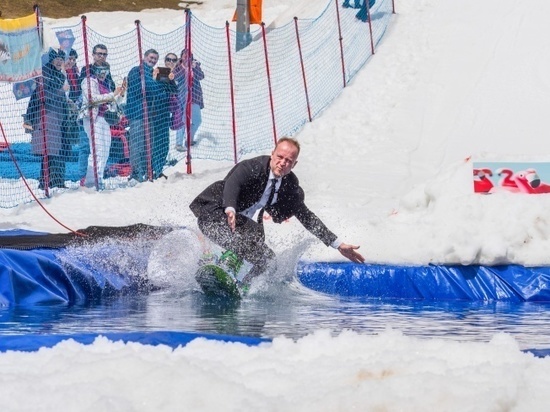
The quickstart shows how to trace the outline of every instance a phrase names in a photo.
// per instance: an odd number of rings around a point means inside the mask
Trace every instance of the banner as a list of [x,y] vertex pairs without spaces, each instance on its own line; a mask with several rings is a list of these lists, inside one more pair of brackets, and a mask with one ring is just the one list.
[[[261,24],[262,22],[262,0],[249,0],[249,23],[252,24]],[[232,21],[237,21],[237,12],[235,11]]]
[[32,96],[31,95],[36,88],[36,83],[34,79],[30,79],[23,82],[13,83],[13,93],[17,101],[18,100]]
[[473,162],[473,172],[474,192],[484,194],[503,192],[509,192],[531,194],[537,194],[550,193],[550,162]]
[[36,15],[34,14],[17,19],[0,19],[0,81],[9,82],[21,82],[37,76],[41,74],[41,47],[39,35],[36,25]]
[[65,52],[66,56],[67,57],[68,57],[71,50],[75,41],[75,38],[73,33],[71,29],[68,29],[56,32],[55,33],[57,38],[59,42],[59,48]]

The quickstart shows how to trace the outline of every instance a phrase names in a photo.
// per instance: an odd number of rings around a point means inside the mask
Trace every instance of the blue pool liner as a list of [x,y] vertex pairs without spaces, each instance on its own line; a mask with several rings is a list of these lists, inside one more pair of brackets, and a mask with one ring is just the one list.
[[550,267],[525,267],[518,265],[507,265],[489,266],[473,265],[467,266],[453,265],[404,266],[334,262],[329,263],[315,262],[309,263],[299,262],[297,269],[297,277],[304,286],[313,290],[327,294],[350,297],[363,297],[381,299],[411,299],[441,301],[495,301],[518,302],[550,302]]
[[[477,265],[466,266],[454,265],[404,266],[349,263],[345,262],[313,263],[300,262],[297,267],[297,279],[306,287],[316,291],[332,295],[384,299],[416,299],[440,301],[495,301],[518,302],[550,302],[550,267],[525,267],[518,265],[483,266]],[[127,295],[147,291],[146,279],[130,273],[120,273],[115,266],[109,269],[95,267],[94,262],[72,261],[65,256],[61,259],[62,249],[38,249],[26,250],[0,249],[0,305],[67,304],[84,304],[96,302],[106,297]],[[147,256],[134,256],[134,268],[142,269],[138,273],[146,273]],[[119,252],[111,245],[108,252],[117,256]]]
[[[300,262],[297,266],[297,278],[305,286],[315,291],[336,296],[387,299],[449,301],[550,302],[550,267],[525,267],[518,265],[483,266],[479,265],[462,266],[453,265],[401,266],[394,265],[358,264],[347,262]],[[149,292],[147,281],[134,273],[146,273],[148,256],[132,255],[133,273],[122,273],[121,267],[102,268],[94,260],[70,259],[64,248],[47,247],[24,250],[0,248],[0,306],[67,305],[96,303],[107,297]],[[135,342],[154,345],[163,344],[173,347],[184,345],[198,337],[255,345],[268,340],[255,338],[200,334],[183,332],[129,332],[100,334],[114,341]],[[52,335],[31,334],[27,335],[4,335],[0,337],[0,351],[12,350],[33,351],[43,347],[51,347],[64,340],[71,339],[84,344],[91,344],[99,334]],[[13,237],[29,235],[48,235],[43,233],[20,230],[2,231],[0,236]],[[534,349],[525,351],[541,357],[550,355],[550,350]],[[121,252],[111,243],[103,253],[111,253],[116,257]]]
[[269,339],[241,336],[224,335],[170,331],[154,331],[152,332],[130,332],[108,333],[93,333],[71,334],[65,335],[61,334],[41,335],[32,334],[24,335],[4,335],[0,337],[0,352],[13,351],[20,351],[27,352],[36,351],[42,348],[50,348],[63,341],[70,339],[82,344],[87,345],[92,344],[96,338],[102,336],[114,342],[121,341],[125,343],[132,342],[154,346],[161,345],[165,345],[174,349],[186,345],[193,340],[199,338],[228,342],[241,343],[250,346],[254,346],[272,341]]

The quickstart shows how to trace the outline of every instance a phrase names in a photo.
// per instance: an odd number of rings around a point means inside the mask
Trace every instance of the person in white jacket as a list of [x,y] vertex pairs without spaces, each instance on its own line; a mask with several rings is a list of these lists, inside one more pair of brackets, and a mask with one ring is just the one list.
[[97,189],[104,189],[103,177],[109,154],[111,143],[111,136],[110,127],[104,116],[110,105],[120,103],[123,98],[125,90],[125,86],[116,87],[112,93],[106,80],[110,70],[108,63],[105,62],[101,65],[93,65],[90,78],[84,78],[81,83],[83,104],[83,125],[90,142],[90,154],[88,158],[88,164],[85,182],[86,187],[91,187],[96,185],[95,175],[97,170]]

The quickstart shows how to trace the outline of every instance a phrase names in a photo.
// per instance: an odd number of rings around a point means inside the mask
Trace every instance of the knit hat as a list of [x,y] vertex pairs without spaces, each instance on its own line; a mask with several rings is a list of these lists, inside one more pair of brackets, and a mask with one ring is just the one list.
[[65,52],[64,52],[61,50],[56,50],[52,48],[51,47],[48,53],[48,61],[51,62],[55,59],[58,58],[65,59]]

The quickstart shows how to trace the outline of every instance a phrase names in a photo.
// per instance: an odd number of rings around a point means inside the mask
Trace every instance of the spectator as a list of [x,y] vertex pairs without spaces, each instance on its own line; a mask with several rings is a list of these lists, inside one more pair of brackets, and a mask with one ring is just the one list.
[[[361,7],[361,0],[354,0],[354,8],[358,9],[359,8]],[[343,4],[341,5],[345,8],[349,8],[353,7],[350,5],[350,0],[345,0]]]
[[[164,176],[162,172],[169,149],[169,128],[170,122],[169,101],[170,95],[178,90],[174,81],[174,73],[170,73],[167,81],[156,81],[159,70],[155,68],[159,55],[155,49],[149,49],[144,54],[142,65],[133,67],[128,74],[128,92],[125,113],[130,125],[129,133],[130,161],[132,168],[131,178],[141,182],[147,179],[148,172],[147,163],[151,161],[151,171],[153,179]],[[151,159],[147,159],[150,154]]]
[[78,68],[76,64],[76,60],[78,59],[78,54],[75,49],[70,49],[67,57],[65,63],[65,68],[67,79],[69,86],[69,99],[76,104],[79,104],[81,96],[81,86],[79,81],[79,77]]
[[[78,81],[78,85],[82,86],[82,80],[91,75],[92,70],[94,66],[102,66],[106,61],[108,55],[108,51],[106,46],[102,44],[97,44],[93,47],[92,54],[93,62],[86,67],[82,67]],[[89,138],[82,127],[79,134],[80,135],[79,158],[79,174],[81,185],[84,185],[88,167],[88,161],[90,154]],[[109,90],[114,93],[115,88],[115,84],[109,71],[109,73],[106,78]]]
[[[188,119],[190,123],[190,137],[191,145],[196,144],[197,140],[195,136],[198,129],[202,121],[201,111],[204,107],[202,87],[200,82],[204,79],[204,72],[202,71],[200,62],[194,60],[193,55],[189,55],[188,50],[184,49],[181,53],[180,63],[177,72],[181,70],[186,79],[191,78],[192,86],[191,91],[187,90],[187,97],[191,92],[191,97],[190,118]],[[182,146],[185,140],[187,126],[188,122],[186,121],[184,126],[176,137],[176,149],[180,151],[185,150]],[[188,82],[185,82],[186,87],[188,90]],[[188,113],[187,106],[184,114]],[[186,98],[186,104],[190,100]],[[185,116],[187,121],[188,115]]]
[[356,15],[356,18],[364,22],[368,20],[369,16],[369,12],[368,11],[369,10],[374,6],[375,2],[375,0],[368,0],[368,10],[367,10],[367,0],[364,0],[362,5],[361,6],[359,11]]
[[176,84],[177,89],[175,93],[170,96],[170,107],[171,117],[170,128],[176,131],[176,150],[181,151],[185,151],[183,144],[185,133],[184,129],[185,125],[185,116],[188,90],[187,89],[187,78],[186,73],[181,64],[181,60],[173,53],[168,53],[165,58],[165,65],[171,69],[174,74],[174,81]]
[[[109,103],[121,101],[124,91],[124,87],[117,87],[114,92],[110,91],[107,77],[110,72],[108,63],[105,62],[101,65],[93,65],[90,79],[83,79],[82,84],[82,92],[84,113],[83,125],[86,133],[89,139],[89,147],[95,147],[95,151],[92,150],[88,158],[88,163],[85,181],[85,186],[93,186],[95,183],[95,174],[93,170],[97,170],[97,175],[98,189],[103,189],[104,185],[103,178],[109,155],[111,143],[111,134],[110,127],[104,117],[104,115],[108,108]],[[94,153],[95,155],[95,164],[96,168],[94,169]]]
[[[86,67],[82,67],[79,79],[79,83],[82,84],[82,80],[88,75],[88,71],[89,69],[91,76],[91,71],[94,65],[101,66],[107,61],[108,51],[106,46],[102,44],[96,44],[93,48],[92,52],[92,56],[93,62],[88,66],[88,70]],[[111,74],[109,73],[106,78],[106,81],[111,91],[115,91],[115,83],[112,78]]]
[[68,97],[68,115],[63,127],[64,138],[70,149],[73,144],[79,143],[79,134],[82,127],[78,119],[78,114],[81,101],[81,88],[78,82],[79,75],[76,63],[78,56],[77,52],[71,48],[65,62],[65,73],[67,78],[67,82],[69,86]]
[[63,123],[66,118],[68,110],[66,92],[69,88],[66,84],[66,77],[63,71],[65,53],[60,50],[50,49],[47,58],[48,62],[42,67],[42,76],[37,87],[31,96],[25,117],[25,127],[32,131],[31,146],[33,154],[42,156],[42,163],[39,180],[39,188],[44,189],[48,184],[48,187],[66,188],[64,181],[65,177],[65,149],[62,128]]
[[171,69],[173,71],[177,65],[178,61],[177,55],[174,53],[168,53],[165,57],[164,61],[166,67]]

